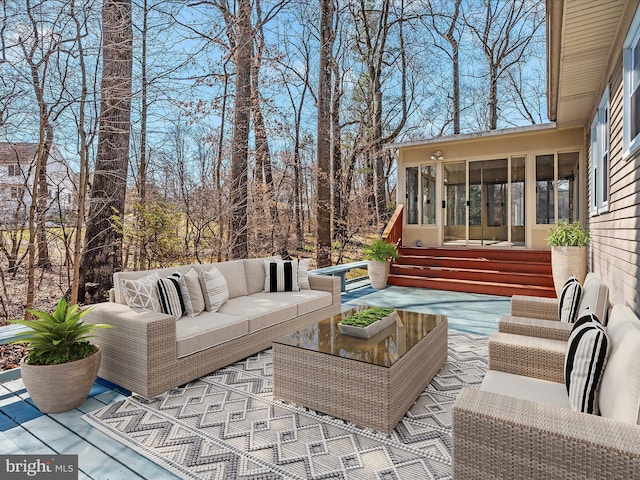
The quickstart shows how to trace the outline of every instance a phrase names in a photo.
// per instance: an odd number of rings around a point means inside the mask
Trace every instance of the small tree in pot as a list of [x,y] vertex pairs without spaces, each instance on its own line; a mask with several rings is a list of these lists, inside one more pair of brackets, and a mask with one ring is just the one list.
[[368,274],[373,288],[378,289],[383,289],[386,285],[390,269],[391,260],[399,257],[397,248],[394,244],[389,243],[382,239],[376,239],[369,245],[365,247],[364,252],[368,260]]
[[546,241],[552,248],[552,273],[557,296],[560,296],[562,287],[566,281],[571,275],[575,275],[580,282],[583,283],[587,272],[587,246],[590,235],[589,231],[585,229],[579,221],[569,223],[565,220],[561,220],[556,227],[550,229]]
[[91,309],[79,310],[78,305],[69,306],[65,299],[60,299],[53,314],[39,310],[27,310],[38,319],[28,320],[16,320],[11,322],[30,328],[18,334],[20,338],[12,343],[26,343],[29,353],[21,363],[21,375],[26,388],[37,407],[44,413],[56,413],[73,409],[84,402],[97,376],[101,355],[99,347],[90,343],[88,339],[95,328],[112,328],[105,324],[84,324],[82,319]]

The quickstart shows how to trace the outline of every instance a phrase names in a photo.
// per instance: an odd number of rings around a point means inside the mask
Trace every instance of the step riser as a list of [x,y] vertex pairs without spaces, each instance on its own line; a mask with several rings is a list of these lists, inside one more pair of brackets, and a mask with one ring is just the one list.
[[533,286],[519,285],[520,286],[503,284],[497,285],[489,285],[477,282],[464,282],[446,283],[441,279],[434,279],[403,276],[390,276],[388,280],[389,285],[425,288],[491,295],[505,296],[522,295],[529,295],[533,296],[555,298],[555,290],[542,287],[534,288]]
[[492,260],[505,260],[549,263],[551,258],[551,254],[549,250],[525,250],[503,249],[462,249],[429,247],[400,247],[399,251],[402,256],[422,256],[443,257],[466,258],[482,258]]
[[479,281],[500,282],[514,284],[520,284],[553,287],[553,279],[551,275],[546,275],[526,274],[515,272],[505,272],[475,271],[473,270],[465,271],[457,269],[433,269],[426,267],[402,266],[391,266],[391,274],[398,275],[404,275],[429,278],[445,278],[472,281]]
[[486,260],[467,258],[461,258],[419,257],[408,257],[404,256],[394,262],[399,265],[409,265],[431,267],[442,267],[464,269],[489,270],[507,272],[522,272],[549,275],[551,275],[551,265],[543,263],[533,263],[513,261],[511,262]]

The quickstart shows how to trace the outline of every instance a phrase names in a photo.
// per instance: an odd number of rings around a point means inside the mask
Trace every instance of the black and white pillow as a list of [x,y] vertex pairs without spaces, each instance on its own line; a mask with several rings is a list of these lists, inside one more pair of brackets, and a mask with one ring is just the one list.
[[298,260],[278,261],[273,261],[265,260],[265,280],[264,291],[269,292],[299,291],[298,276]]
[[162,311],[166,313],[174,316],[176,320],[180,319],[184,314],[184,303],[178,279],[173,275],[166,278],[160,278],[157,285],[158,289],[158,294]]
[[196,315],[194,315],[194,309],[191,298],[189,290],[186,282],[185,277],[180,271],[176,271],[167,277],[177,280],[182,298],[183,302],[183,314],[192,317]]
[[586,413],[599,414],[598,397],[600,384],[606,364],[610,347],[610,342],[604,329],[594,313],[586,312],[576,322],[569,339],[565,359],[565,382],[572,410]]
[[578,310],[583,291],[582,285],[575,276],[571,276],[565,283],[562,289],[558,307],[558,312],[559,320],[562,322],[574,323],[578,315]]

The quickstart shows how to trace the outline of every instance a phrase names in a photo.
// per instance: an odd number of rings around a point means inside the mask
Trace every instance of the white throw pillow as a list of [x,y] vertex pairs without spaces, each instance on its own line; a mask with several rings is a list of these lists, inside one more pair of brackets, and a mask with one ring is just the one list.
[[310,286],[308,277],[308,273],[310,264],[310,259],[299,259],[298,262],[298,284],[300,290],[310,290]]
[[183,314],[192,317],[194,316],[194,313],[190,293],[187,287],[185,277],[180,271],[176,271],[169,276],[169,278],[173,278],[177,280],[182,300]]
[[200,283],[200,278],[195,269],[191,268],[183,277],[189,295],[191,306],[191,313],[187,310],[186,314],[192,316],[197,316],[205,310],[205,301]]
[[565,382],[572,410],[585,413],[598,414],[599,410],[598,399],[600,383],[604,372],[609,352],[610,342],[604,329],[593,313],[586,313],[576,322],[568,341],[565,359]]
[[298,280],[298,260],[274,261],[264,260],[265,270],[265,282],[264,291],[269,292],[299,291]]
[[225,278],[222,274],[216,267],[213,267],[209,270],[203,270],[201,274],[206,310],[216,312],[229,298],[229,289]]
[[161,312],[157,289],[157,284],[160,277],[155,272],[146,276],[136,280],[123,279],[122,284],[123,292],[126,302],[129,307],[147,309],[156,312]]

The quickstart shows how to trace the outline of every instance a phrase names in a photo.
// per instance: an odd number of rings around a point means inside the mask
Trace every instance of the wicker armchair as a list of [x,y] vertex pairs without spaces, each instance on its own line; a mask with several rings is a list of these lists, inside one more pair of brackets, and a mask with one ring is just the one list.
[[573,411],[494,393],[465,388],[458,398],[453,411],[453,479],[493,480],[498,479],[512,480],[559,479],[628,480],[637,477],[640,467],[640,426],[611,419]]
[[[499,332],[543,338],[567,342],[573,325],[570,323],[560,322],[558,316],[558,299],[554,299],[524,296],[513,296],[511,303],[511,315],[504,315],[499,322]],[[609,301],[608,286],[602,282],[590,272],[585,280],[583,294],[578,311],[581,312],[589,307],[605,325],[608,317]]]
[[[453,407],[453,474],[455,479],[621,479],[637,478],[640,467],[640,356],[640,321],[628,307],[615,304],[607,332],[611,342],[611,351],[601,384],[600,403],[601,416],[576,412],[569,409],[567,392],[563,382],[560,349],[566,349],[564,342],[498,333],[494,334],[489,343],[489,369],[480,390],[464,388]],[[556,351],[543,348],[547,342],[556,342]],[[508,341],[506,349],[500,344],[506,335]]]

